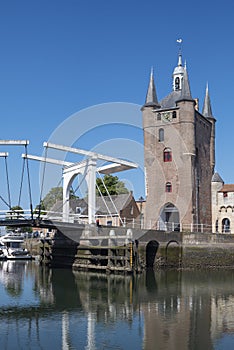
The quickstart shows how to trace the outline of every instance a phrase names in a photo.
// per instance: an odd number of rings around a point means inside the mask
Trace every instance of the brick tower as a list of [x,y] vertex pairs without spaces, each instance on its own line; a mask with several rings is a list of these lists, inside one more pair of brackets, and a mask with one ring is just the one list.
[[215,160],[215,119],[212,114],[209,93],[207,85],[202,114],[198,108],[198,100],[192,98],[186,66],[182,64],[181,51],[178,56],[178,63],[173,72],[173,91],[158,103],[153,71],[151,71],[149,84],[145,103],[142,108],[144,137],[144,149],[146,185],[146,200],[145,227],[166,230],[179,230],[210,231],[212,223],[211,212],[211,181],[214,170]]

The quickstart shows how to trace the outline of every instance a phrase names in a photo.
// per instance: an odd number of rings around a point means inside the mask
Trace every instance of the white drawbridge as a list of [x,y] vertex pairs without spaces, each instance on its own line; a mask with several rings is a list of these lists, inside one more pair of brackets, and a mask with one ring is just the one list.
[[[83,155],[88,157],[83,161],[78,163],[74,163],[55,159],[24,154],[21,156],[24,158],[41,161],[64,166],[63,171],[63,221],[65,222],[69,221],[69,214],[70,210],[69,203],[70,188],[74,179],[77,175],[82,174],[86,181],[88,189],[88,220],[89,224],[95,223],[96,203],[96,173],[109,174],[135,168],[139,166],[135,163],[120,159],[97,153],[76,148],[44,142],[43,146],[46,148],[52,148],[57,150],[79,154]],[[101,160],[110,163],[101,167],[97,167],[97,160]]]

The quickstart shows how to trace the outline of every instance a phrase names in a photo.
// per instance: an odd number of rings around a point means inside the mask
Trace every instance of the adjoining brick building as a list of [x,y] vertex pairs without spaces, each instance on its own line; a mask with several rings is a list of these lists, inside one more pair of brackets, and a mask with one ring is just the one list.
[[144,137],[146,189],[145,227],[166,230],[191,230],[198,231],[203,230],[212,231],[211,182],[214,171],[215,161],[215,119],[212,114],[210,99],[207,85],[202,113],[199,111],[198,100],[192,98],[186,66],[182,64],[182,55],[179,51],[178,63],[173,72],[173,89],[171,93],[160,101],[158,101],[155,85],[153,71],[151,71],[150,79],[145,103],[142,108]]

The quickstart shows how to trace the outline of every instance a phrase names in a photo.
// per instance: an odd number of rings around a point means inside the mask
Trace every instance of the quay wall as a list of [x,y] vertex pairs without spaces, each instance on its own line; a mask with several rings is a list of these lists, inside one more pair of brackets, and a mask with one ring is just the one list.
[[[189,268],[234,268],[234,235],[228,234],[195,233],[173,232],[169,232],[153,230],[145,230],[120,227],[90,227],[83,229],[79,232],[74,232],[66,234],[64,230],[57,232],[53,240],[40,248],[44,251],[43,260],[51,266],[59,266],[76,267],[79,265],[78,260],[78,256],[85,253],[85,247],[92,247],[88,253],[93,255],[91,260],[104,259],[103,254],[109,255],[110,253],[104,252],[104,248],[110,245],[116,246],[121,245],[126,245],[131,242],[133,251],[133,257],[137,263],[137,267],[146,268],[180,268],[184,269]],[[121,260],[126,259],[121,256]],[[103,248],[102,252],[99,248]]]
[[157,251],[155,256],[154,267],[158,268],[167,267],[176,267],[184,269],[189,268],[234,268],[234,235],[228,234],[193,233],[185,233],[165,232],[153,231],[151,230],[139,239],[141,250],[140,254],[143,262],[146,264],[147,250],[147,246],[154,240],[159,243]]

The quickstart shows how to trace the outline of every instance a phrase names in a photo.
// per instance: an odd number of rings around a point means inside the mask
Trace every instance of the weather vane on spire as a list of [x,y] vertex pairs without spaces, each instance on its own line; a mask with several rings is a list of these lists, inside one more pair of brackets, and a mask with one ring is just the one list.
[[182,45],[183,40],[181,38],[176,40],[179,45],[179,52],[181,55]]

